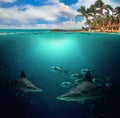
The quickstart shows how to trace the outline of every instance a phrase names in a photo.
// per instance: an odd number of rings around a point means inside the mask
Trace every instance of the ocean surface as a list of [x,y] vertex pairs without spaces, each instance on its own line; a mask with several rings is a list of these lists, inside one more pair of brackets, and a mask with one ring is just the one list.
[[[91,33],[69,32],[52,32],[49,30],[2,30],[1,28],[0,33],[0,118],[63,118],[120,118],[120,34],[96,33]],[[113,78],[112,84],[116,87],[111,93],[109,98],[104,97],[99,99],[90,100],[84,104],[82,104],[75,102],[71,102],[63,101],[56,99],[57,96],[62,94],[69,90],[60,86],[61,82],[67,81],[71,81],[69,77],[64,74],[58,74],[50,71],[50,66],[57,66],[62,67],[66,70],[70,69],[69,70],[69,74],[75,73],[79,73],[81,69],[86,69],[94,70],[98,78],[105,80],[107,76],[112,76]],[[43,90],[42,92],[30,93],[24,93],[23,91],[16,89],[9,89],[4,86],[4,80],[14,80],[20,78],[20,73],[24,70],[29,81],[30,81]]]

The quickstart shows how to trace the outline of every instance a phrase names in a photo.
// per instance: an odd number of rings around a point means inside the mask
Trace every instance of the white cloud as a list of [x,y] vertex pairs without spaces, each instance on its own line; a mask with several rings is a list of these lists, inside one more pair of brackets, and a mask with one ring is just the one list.
[[[74,16],[75,18],[77,12],[71,9],[70,8],[70,7],[62,3],[61,3],[57,0],[50,0],[48,1],[53,3],[51,4],[47,4],[43,6],[37,6],[27,5],[20,7],[22,6],[16,6],[8,8],[0,8],[0,20],[2,24],[1,26],[0,24],[0,28],[10,27],[17,28],[28,28],[32,27],[46,28],[52,28],[57,26],[55,25],[61,26],[58,24],[54,25],[55,22],[61,17],[63,17],[69,19],[74,19]],[[49,24],[38,24],[37,20],[41,20],[49,22]]]
[[81,29],[81,28],[83,25],[85,21],[85,20],[80,21],[82,22],[76,22],[71,20],[69,21],[64,22],[57,24],[37,24],[36,26],[39,28],[52,29]]
[[[53,22],[57,21],[58,17],[63,17],[70,18],[70,19],[74,17],[76,15],[76,11],[71,10],[69,7],[70,6],[67,6],[62,3],[54,3],[56,4],[41,6],[36,7],[38,6],[27,5],[23,7],[13,6],[15,7],[7,8],[0,8],[0,19],[9,19],[14,20],[25,23],[26,22],[30,22],[35,20],[40,19],[51,22]],[[24,9],[26,10],[23,10]]]
[[12,3],[18,0],[0,0],[0,3]]
[[46,0],[48,1],[44,2],[45,3],[60,3],[59,0]]
[[85,21],[84,20],[80,22],[70,21],[64,22],[57,24],[22,24],[16,25],[18,24],[14,25],[11,25],[8,27],[8,25],[0,24],[0,28],[8,28],[12,29],[10,28],[14,28],[18,29],[18,28],[22,29],[26,28],[24,29],[81,29],[81,28],[83,25]]

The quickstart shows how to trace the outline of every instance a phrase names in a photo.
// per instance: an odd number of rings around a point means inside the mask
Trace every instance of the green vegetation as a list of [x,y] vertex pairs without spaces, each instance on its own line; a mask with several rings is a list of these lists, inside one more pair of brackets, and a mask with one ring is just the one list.
[[86,28],[83,27],[83,30],[90,31],[95,31],[110,32],[120,32],[120,6],[116,7],[117,8],[112,8],[112,6],[106,4],[101,0],[95,0],[97,1],[88,8],[85,8],[85,6],[80,6],[80,7],[77,11],[81,14],[77,16],[83,16],[85,18],[86,22],[85,21]]

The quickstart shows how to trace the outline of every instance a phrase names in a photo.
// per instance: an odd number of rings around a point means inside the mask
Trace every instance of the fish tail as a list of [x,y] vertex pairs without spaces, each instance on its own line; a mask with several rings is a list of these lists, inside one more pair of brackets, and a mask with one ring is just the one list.
[[66,75],[69,75],[69,71],[71,71],[69,69],[64,71]]

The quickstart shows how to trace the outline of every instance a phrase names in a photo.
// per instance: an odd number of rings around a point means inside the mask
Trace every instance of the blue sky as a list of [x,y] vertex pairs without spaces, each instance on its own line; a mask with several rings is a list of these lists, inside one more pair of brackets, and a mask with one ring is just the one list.
[[[87,7],[88,7],[96,1],[94,0],[0,0],[0,28],[35,28],[39,29],[58,28],[62,28],[79,29],[83,25],[85,20],[82,18],[75,18],[75,17],[78,13],[75,11],[80,7],[78,6],[84,5]],[[113,7],[120,6],[120,0],[102,0],[106,3],[104,4],[109,4],[113,6]]]

